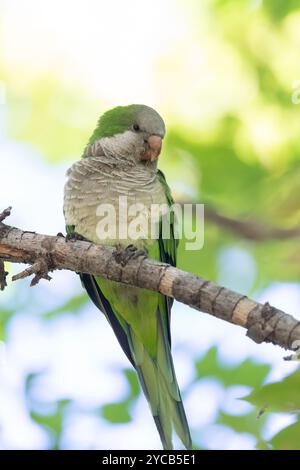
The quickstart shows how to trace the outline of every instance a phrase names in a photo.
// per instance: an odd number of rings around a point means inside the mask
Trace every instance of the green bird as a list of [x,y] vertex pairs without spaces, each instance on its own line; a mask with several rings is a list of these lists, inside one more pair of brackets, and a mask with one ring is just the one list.
[[[64,193],[64,212],[68,236],[81,237],[97,244],[109,245],[126,248],[125,253],[133,253],[132,244],[139,250],[144,250],[150,258],[171,264],[176,265],[177,240],[174,235],[174,217],[169,216],[169,233],[166,238],[162,229],[164,214],[154,217],[150,209],[159,205],[169,208],[174,203],[163,173],[156,168],[165,132],[165,124],[160,115],[153,109],[144,105],[135,104],[127,106],[121,106],[111,109],[101,116],[79,162],[74,163],[67,173],[68,178]],[[149,404],[164,449],[173,449],[172,436],[174,430],[188,450],[192,445],[190,433],[175,373],[171,352],[170,315],[173,300],[158,293],[85,274],[80,274],[81,281],[90,298],[108,320],[124,352],[137,372],[140,383]],[[137,223],[135,210],[125,218],[123,208],[125,199],[128,208],[142,206]],[[105,217],[107,231],[103,229],[100,216],[107,207],[112,208]],[[155,218],[156,236],[152,237],[146,229]]]

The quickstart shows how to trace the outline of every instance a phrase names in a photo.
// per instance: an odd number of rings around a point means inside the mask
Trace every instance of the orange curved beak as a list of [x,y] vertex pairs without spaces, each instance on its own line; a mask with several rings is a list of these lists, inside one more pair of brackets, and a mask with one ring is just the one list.
[[148,139],[148,143],[149,147],[146,151],[142,153],[141,158],[143,160],[148,160],[153,161],[158,158],[160,154],[162,146],[162,139],[160,136],[156,135],[151,135]]

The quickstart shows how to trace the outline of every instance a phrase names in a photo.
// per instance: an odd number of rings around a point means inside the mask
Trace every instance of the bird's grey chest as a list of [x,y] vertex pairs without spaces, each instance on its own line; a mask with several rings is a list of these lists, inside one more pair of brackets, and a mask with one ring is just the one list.
[[[112,166],[104,165],[96,159],[88,159],[75,163],[68,172],[68,180],[65,186],[64,207],[65,220],[68,225],[75,225],[75,230],[83,236],[96,243],[111,244],[120,243],[126,245],[133,243],[139,246],[138,238],[149,238],[151,221],[157,206],[166,204],[165,193],[155,173],[146,171],[141,168],[131,168],[119,169]],[[139,217],[140,236],[133,233],[128,233],[128,225],[134,230],[137,217]],[[147,226],[147,233],[143,234]]]

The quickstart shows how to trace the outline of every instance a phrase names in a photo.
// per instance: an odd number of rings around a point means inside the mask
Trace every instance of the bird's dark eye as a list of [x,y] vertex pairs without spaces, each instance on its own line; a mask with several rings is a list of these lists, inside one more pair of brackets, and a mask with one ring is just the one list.
[[139,125],[135,123],[133,126],[134,131],[138,132],[140,129]]

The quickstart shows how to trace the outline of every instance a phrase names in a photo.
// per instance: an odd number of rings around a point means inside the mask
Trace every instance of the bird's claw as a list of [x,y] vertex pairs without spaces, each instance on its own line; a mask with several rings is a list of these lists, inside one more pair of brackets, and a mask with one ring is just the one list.
[[125,249],[122,246],[118,247],[114,255],[116,261],[123,266],[125,266],[129,261],[137,258],[142,257],[146,258],[148,255],[146,251],[138,248],[132,244],[127,246]]
[[73,233],[68,233],[65,238],[67,242],[70,241],[89,241],[86,238],[76,232],[71,232]]

